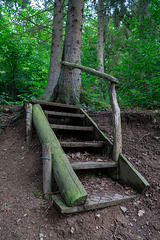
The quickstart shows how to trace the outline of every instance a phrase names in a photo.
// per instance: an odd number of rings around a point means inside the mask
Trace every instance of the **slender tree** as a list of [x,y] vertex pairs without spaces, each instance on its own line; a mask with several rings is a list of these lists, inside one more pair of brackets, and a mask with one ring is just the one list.
[[104,34],[104,26],[103,28],[104,20],[104,0],[99,0],[98,3],[98,19],[97,36],[97,55],[98,67],[98,71],[104,72],[104,56],[103,58],[104,54],[103,50]]
[[[122,143],[121,124],[120,109],[118,105],[116,94],[115,85],[115,83],[108,81],[108,86],[110,101],[111,106],[113,115],[113,138],[114,136],[113,143],[113,150],[112,157],[114,161],[118,161],[119,157],[119,155],[122,151]],[[104,53],[103,51],[104,31],[104,0],[99,0],[98,3],[98,27],[97,46],[97,53],[98,69],[99,71],[104,72],[104,61],[103,57]]]
[[54,7],[53,27],[52,32],[52,39],[51,48],[50,59],[49,74],[48,79],[47,86],[45,90],[40,98],[42,100],[52,100],[52,97],[54,89],[58,81],[59,76],[61,67],[61,62],[62,44],[63,24],[63,5],[64,1],[62,0],[55,0]]

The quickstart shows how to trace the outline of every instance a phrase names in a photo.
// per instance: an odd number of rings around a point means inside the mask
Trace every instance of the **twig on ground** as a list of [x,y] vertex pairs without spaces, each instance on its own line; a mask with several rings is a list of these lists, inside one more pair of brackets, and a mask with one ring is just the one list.
[[49,203],[45,210],[45,213],[52,207],[53,203],[53,198]]
[[150,135],[152,132],[150,132],[146,134],[139,140],[141,142],[143,139],[144,138]]
[[24,117],[25,115],[25,113],[23,109],[22,111],[21,111],[16,115],[11,118],[13,119],[11,119],[9,124],[13,124],[14,123],[18,120]]
[[114,235],[113,233],[114,240],[117,240],[116,234],[117,234],[118,225],[118,221],[116,220],[114,221],[116,226],[115,228]]

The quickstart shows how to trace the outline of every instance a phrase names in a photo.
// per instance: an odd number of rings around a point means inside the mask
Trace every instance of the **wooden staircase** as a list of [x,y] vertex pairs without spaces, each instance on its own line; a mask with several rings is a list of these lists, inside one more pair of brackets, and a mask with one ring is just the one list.
[[[66,154],[69,152],[89,152],[95,154],[101,154],[107,158],[103,161],[81,161],[71,162],[71,166],[76,172],[79,171],[97,170],[102,169],[105,171],[108,176],[115,180],[119,180],[124,183],[128,182],[131,187],[135,188],[139,191],[142,192],[144,188],[150,186],[135,168],[133,167],[123,155],[120,156],[118,163],[111,160],[113,146],[111,142],[103,133],[96,124],[86,112],[82,109],[76,106],[69,105],[63,104],[42,102],[38,102],[41,106],[49,122],[51,127],[59,140],[61,146]],[[106,207],[118,204],[123,201],[131,199],[134,196],[129,196],[124,193],[124,190],[122,194],[118,193],[108,193],[108,194],[98,191],[90,193],[85,205],[81,206],[67,207],[64,202],[60,195],[54,195],[53,198],[55,204],[62,213],[70,213],[89,210],[93,209]],[[32,101],[30,103],[34,104],[38,101]],[[134,186],[134,180],[132,179],[136,179],[135,187]],[[125,177],[128,173],[130,176]],[[139,183],[139,187],[137,187],[137,183]],[[122,170],[121,166],[124,168]]]
[[[103,134],[101,137],[94,133],[98,130],[100,136],[102,134],[95,123],[90,122],[87,114],[83,110],[78,107],[67,105],[56,104],[55,108],[53,105],[53,110],[45,110],[46,107],[42,105],[45,114],[50,124],[51,128],[55,131],[58,138],[61,134],[62,138],[67,135],[67,141],[60,140],[60,143],[65,152],[70,151],[88,151],[97,152],[105,154],[107,153],[107,146],[108,142],[106,142],[106,139]],[[71,164],[75,170],[89,169],[112,168],[117,168],[119,164],[112,161],[108,162],[95,162],[76,162]],[[70,138],[72,139],[73,135],[76,141],[71,141]],[[96,130],[95,128],[96,125]]]

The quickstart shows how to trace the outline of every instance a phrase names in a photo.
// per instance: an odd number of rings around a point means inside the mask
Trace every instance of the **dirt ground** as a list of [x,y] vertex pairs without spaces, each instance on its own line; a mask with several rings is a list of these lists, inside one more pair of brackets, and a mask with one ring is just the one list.
[[[13,106],[16,111],[9,113],[4,107],[0,115],[0,240],[47,240],[51,239],[56,240],[76,240],[74,239],[85,240],[160,240],[160,148],[160,111],[122,111],[122,118],[123,140],[123,153],[140,172],[150,184],[150,188],[141,195],[137,194],[136,198],[117,206],[81,213],[65,215],[61,215],[55,207],[52,201],[47,201],[43,200],[42,182],[42,170],[41,147],[37,135],[33,135],[32,145],[28,147],[25,141],[25,117],[13,122],[13,118],[18,112],[18,108]],[[110,112],[106,111],[101,113],[91,114],[92,117],[108,137],[112,140],[112,117]],[[103,176],[99,176],[98,182],[103,182]],[[129,188],[125,187],[125,192],[131,191]],[[114,181],[113,183],[118,186],[120,185]]]

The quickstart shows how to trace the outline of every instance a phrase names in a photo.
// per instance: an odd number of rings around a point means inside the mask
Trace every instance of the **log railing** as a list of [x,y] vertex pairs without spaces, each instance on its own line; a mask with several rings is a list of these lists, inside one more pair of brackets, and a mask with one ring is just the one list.
[[64,200],[67,206],[71,207],[71,206],[84,204],[87,198],[87,194],[82,184],[78,178],[70,164],[68,159],[65,154],[55,134],[52,130],[50,125],[40,105],[38,104],[34,104],[33,109],[33,122],[37,133],[42,144],[43,170],[43,188],[46,199],[47,197],[48,199],[51,192],[52,185],[51,187],[52,181],[52,167],[53,169],[53,174],[62,197]]
[[119,84],[117,83],[119,83],[118,79],[117,79],[114,77],[110,75],[96,70],[92,68],[81,65],[80,64],[72,63],[64,61],[63,60],[62,64],[71,68],[77,68],[84,71],[96,76],[100,77],[113,83]]
[[120,108],[119,108],[116,95],[115,84],[117,84],[120,82],[116,78],[110,75],[96,70],[92,68],[87,67],[79,64],[63,61],[62,64],[68,67],[73,68],[77,68],[84,71],[109,81],[108,85],[109,89],[110,102],[112,110],[113,116],[113,150],[112,157],[114,161],[118,161],[119,157],[119,156],[122,152],[122,142],[121,123]]

